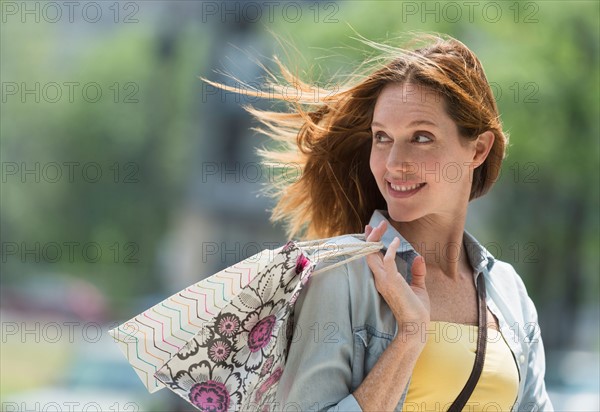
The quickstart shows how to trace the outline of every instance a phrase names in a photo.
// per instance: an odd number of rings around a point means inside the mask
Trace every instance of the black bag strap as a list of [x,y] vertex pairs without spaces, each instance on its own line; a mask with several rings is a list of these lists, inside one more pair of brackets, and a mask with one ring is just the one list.
[[477,282],[478,304],[478,335],[477,348],[474,365],[471,373],[464,387],[458,396],[448,410],[448,412],[458,412],[462,411],[470,397],[479,379],[483,368],[486,350],[487,338],[487,314],[486,295],[484,275],[480,272]]

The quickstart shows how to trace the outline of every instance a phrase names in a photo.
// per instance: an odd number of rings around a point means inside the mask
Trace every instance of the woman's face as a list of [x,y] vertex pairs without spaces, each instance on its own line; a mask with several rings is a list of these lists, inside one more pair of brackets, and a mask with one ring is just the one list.
[[381,92],[375,105],[372,124],[372,147],[370,159],[370,167],[380,191],[387,202],[388,211],[392,219],[399,222],[407,222],[426,217],[442,216],[452,219],[465,213],[469,198],[473,171],[481,162],[478,158],[475,141],[470,141],[460,136],[456,125],[446,112],[441,95],[427,88],[411,84],[388,84]]

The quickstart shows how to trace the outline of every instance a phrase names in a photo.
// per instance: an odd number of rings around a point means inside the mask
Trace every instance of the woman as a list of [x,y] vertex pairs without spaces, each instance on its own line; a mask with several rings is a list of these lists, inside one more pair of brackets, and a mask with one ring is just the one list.
[[[364,231],[368,241],[382,241],[387,249],[312,277],[295,306],[295,332],[273,410],[402,411],[461,410],[553,410],[544,386],[545,359],[535,308],[513,266],[494,258],[464,229],[468,202],[486,193],[498,177],[507,142],[493,95],[479,60],[464,44],[450,37],[428,36],[424,46],[408,51],[365,41],[383,52],[384,62],[361,79],[312,102],[309,98],[293,103],[294,113],[263,112],[248,108],[268,128],[262,132],[289,146],[286,152],[261,152],[269,161],[298,163],[303,171],[301,179],[277,187],[278,202],[272,219],[287,221],[289,235],[320,238]],[[287,81],[297,86],[297,92],[312,97],[312,89],[281,67]],[[300,103],[312,104],[316,107],[308,111]]]

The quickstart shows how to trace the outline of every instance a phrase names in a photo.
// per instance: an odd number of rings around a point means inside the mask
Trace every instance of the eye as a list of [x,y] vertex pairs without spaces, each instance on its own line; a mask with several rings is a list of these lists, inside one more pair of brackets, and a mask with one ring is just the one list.
[[373,137],[374,141],[377,143],[383,143],[387,141],[390,141],[391,139],[380,132],[376,132]]
[[414,135],[414,141],[416,141],[418,143],[428,143],[432,141],[433,139],[429,136],[426,134],[420,133],[418,133]]

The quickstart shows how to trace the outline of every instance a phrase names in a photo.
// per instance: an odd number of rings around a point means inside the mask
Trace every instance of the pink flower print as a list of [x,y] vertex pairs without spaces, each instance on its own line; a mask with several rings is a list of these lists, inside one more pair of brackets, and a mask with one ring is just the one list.
[[283,369],[281,367],[277,367],[279,368],[276,368],[272,375],[269,378],[271,384],[274,384],[278,382],[281,377],[283,373]]
[[209,350],[209,356],[212,361],[217,362],[221,362],[226,360],[231,352],[231,347],[226,341],[222,340],[216,340],[211,346]]
[[223,412],[233,410],[240,411],[242,399],[242,379],[239,372],[236,372],[233,365],[222,363],[213,364],[209,359],[204,359],[197,363],[187,364],[187,369],[171,369],[166,364],[164,368],[170,369],[167,373],[172,377],[167,386],[202,411],[211,412]]
[[190,401],[202,411],[209,412],[226,412],[229,407],[230,399],[229,394],[224,384],[220,382],[212,380],[209,380],[204,382],[198,383],[193,386],[190,391],[189,396]]
[[252,329],[249,334],[248,339],[248,346],[251,352],[256,352],[260,350],[265,347],[269,343],[272,336],[272,332],[276,323],[276,319],[275,315],[270,315],[260,320]]
[[220,319],[217,327],[219,332],[222,336],[230,337],[234,335],[239,329],[240,324],[239,323],[239,319],[233,315],[227,315]]
[[275,384],[279,381],[282,375],[283,371],[281,367],[275,369],[272,375],[267,378],[260,386],[256,393],[255,398],[255,402],[259,402],[265,393]]
[[295,271],[296,274],[301,274],[299,273],[303,272],[306,267],[310,262],[310,261],[302,254],[298,256],[296,264]]
[[274,356],[272,355],[268,357],[264,363],[262,368],[260,372],[260,377],[264,376],[268,373],[269,373],[273,365],[274,361]]
[[286,316],[287,301],[283,299],[276,302],[269,301],[258,307],[256,311],[249,314],[241,323],[239,332],[233,337],[232,360],[236,367],[240,368],[242,367],[247,371],[254,371],[258,374],[262,365],[271,354],[277,341],[274,331],[279,323],[277,316]]

